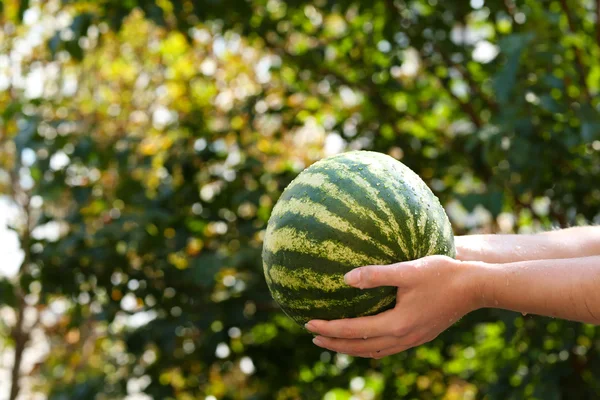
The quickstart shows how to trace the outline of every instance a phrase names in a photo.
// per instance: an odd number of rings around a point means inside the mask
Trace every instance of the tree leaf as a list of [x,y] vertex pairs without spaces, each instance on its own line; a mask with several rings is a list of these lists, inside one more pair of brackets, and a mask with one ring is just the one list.
[[504,65],[495,76],[493,86],[498,101],[502,104],[508,103],[511,99],[511,95],[516,83],[516,79],[523,49],[534,39],[534,33],[527,33],[525,34],[513,34],[499,40],[499,46],[502,52],[507,57]]

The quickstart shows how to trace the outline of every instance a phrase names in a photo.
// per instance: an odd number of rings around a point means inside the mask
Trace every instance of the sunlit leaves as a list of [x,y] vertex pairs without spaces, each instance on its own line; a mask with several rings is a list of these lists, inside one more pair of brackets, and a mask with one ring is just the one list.
[[[596,396],[594,355],[598,350],[595,328],[491,312],[467,319],[430,344],[382,361],[361,360],[320,351],[273,303],[262,276],[261,249],[264,229],[277,197],[298,172],[325,155],[349,149],[371,148],[399,158],[424,178],[446,206],[458,234],[473,231],[525,232],[592,220],[598,213],[600,194],[595,188],[599,167],[598,70],[592,11],[572,2],[464,2],[416,1],[334,2],[133,0],[124,2],[3,2],[5,15],[23,24],[4,23],[0,35],[0,62],[0,141],[0,163],[7,171],[23,160],[19,173],[28,184],[41,215],[36,224],[56,223],[66,227],[59,238],[37,237],[31,272],[21,278],[23,289],[39,296],[39,308],[53,309],[57,298],[68,303],[47,326],[53,349],[42,372],[55,397],[124,396],[132,385],[157,398],[316,398],[477,397],[481,395],[548,398],[559,390],[558,375],[573,398]],[[15,282],[0,281],[0,300],[13,307]],[[0,173],[0,191],[9,193],[8,175]],[[43,27],[37,44],[21,41]],[[572,31],[563,3],[576,24]],[[582,374],[570,373],[574,362]]]

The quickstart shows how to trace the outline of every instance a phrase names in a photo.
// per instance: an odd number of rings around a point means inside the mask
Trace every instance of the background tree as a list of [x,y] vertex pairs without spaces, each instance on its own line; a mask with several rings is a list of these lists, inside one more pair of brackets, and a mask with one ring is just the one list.
[[11,208],[4,208],[22,248],[20,268],[0,279],[0,342],[9,357],[8,398],[15,399],[19,393],[42,393],[53,399],[121,398],[139,392],[150,398],[190,399],[411,398],[593,398],[599,395],[599,335],[597,327],[497,310],[483,310],[470,314],[430,344],[378,361],[352,358],[320,350],[273,304],[262,275],[261,241],[271,208],[287,184],[305,167],[324,156],[348,149],[371,149],[391,154],[417,172],[443,201],[457,234],[480,232],[526,232],[598,221],[600,191],[595,184],[600,168],[599,64],[598,3],[584,1],[373,1],[204,1],[198,0],[104,1],[5,1],[0,4],[0,189]]

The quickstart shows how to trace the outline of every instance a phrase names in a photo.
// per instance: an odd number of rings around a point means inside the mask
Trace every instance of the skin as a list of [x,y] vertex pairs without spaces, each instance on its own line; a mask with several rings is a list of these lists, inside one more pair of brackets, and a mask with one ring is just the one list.
[[313,320],[306,324],[306,328],[317,335],[313,340],[316,345],[337,352],[359,357],[382,358],[431,341],[465,314],[481,308],[498,308],[600,325],[600,227],[580,227],[529,235],[476,235],[456,237],[457,259],[441,256],[431,256],[412,261],[387,265],[359,267],[349,272],[345,278],[348,285],[363,289],[381,286],[398,286],[397,301],[395,308],[373,316],[329,321]]

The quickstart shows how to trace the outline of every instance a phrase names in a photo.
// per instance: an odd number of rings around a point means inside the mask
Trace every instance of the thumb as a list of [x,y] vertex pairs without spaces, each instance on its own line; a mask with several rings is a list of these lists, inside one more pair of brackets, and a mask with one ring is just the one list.
[[367,266],[356,268],[347,273],[344,278],[346,284],[352,286],[362,289],[372,288],[382,286],[403,286],[406,282],[404,278],[408,278],[412,264],[410,261],[386,265],[379,265]]

